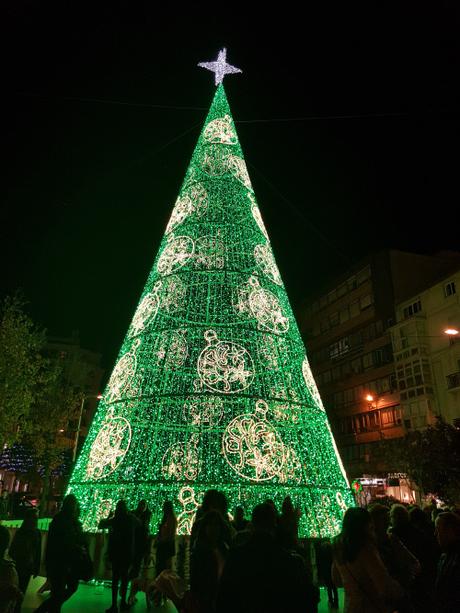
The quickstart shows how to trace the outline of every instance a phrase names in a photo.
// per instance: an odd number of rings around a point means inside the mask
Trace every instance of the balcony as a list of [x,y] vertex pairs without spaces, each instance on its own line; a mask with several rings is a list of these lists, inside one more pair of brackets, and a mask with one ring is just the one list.
[[447,380],[447,389],[451,391],[460,389],[460,371],[448,375],[446,378]]

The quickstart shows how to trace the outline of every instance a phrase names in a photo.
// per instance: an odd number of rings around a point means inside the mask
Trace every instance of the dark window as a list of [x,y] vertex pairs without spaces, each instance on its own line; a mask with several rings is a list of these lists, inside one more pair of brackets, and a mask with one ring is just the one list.
[[456,294],[456,288],[455,283],[456,282],[452,281],[448,283],[447,283],[444,288],[445,297],[448,297],[453,295]]

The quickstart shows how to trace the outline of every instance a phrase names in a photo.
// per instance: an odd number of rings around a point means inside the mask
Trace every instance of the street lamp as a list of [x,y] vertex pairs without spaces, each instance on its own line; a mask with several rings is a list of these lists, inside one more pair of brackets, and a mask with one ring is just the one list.
[[102,394],[98,394],[96,395],[83,395],[80,407],[79,416],[74,445],[73,448],[72,461],[75,462],[80,432],[81,427],[81,423],[85,400],[93,398],[102,399]]
[[376,408],[373,403],[374,401],[374,396],[371,394],[367,394],[365,397],[365,399],[368,403],[368,408],[371,409]]
[[459,330],[455,328],[448,328],[444,330],[444,334],[448,335],[450,337],[454,337],[458,335],[459,334]]

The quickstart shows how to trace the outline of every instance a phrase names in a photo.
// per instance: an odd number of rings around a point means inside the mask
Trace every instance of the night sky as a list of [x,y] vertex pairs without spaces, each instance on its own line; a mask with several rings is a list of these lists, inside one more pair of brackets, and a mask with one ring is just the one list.
[[243,74],[225,78],[226,89],[257,198],[271,238],[278,264],[294,306],[359,258],[379,248],[390,247],[427,253],[459,248],[459,103],[460,17],[454,2],[433,2],[429,13],[415,4],[404,13],[398,3],[338,13],[332,4],[300,14],[286,2],[253,17],[233,3],[201,4],[184,12],[176,2],[168,15],[156,2],[92,3],[91,9],[80,3],[39,3],[18,1],[1,8],[2,82],[4,108],[2,137],[6,163],[2,164],[0,228],[0,252],[3,264],[2,295],[21,287],[30,302],[30,313],[54,335],[67,335],[78,329],[84,346],[103,352],[105,366],[110,367],[123,338],[156,253],[214,91],[213,74],[195,66],[200,61],[214,60],[220,47],[227,46],[229,62],[243,69]]

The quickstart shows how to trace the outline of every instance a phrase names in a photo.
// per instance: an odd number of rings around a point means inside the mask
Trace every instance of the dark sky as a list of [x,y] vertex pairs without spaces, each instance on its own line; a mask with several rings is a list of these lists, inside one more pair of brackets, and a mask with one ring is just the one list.
[[220,47],[228,46],[228,59],[245,73],[225,79],[226,89],[257,197],[285,283],[294,305],[339,271],[369,252],[387,246],[426,253],[459,248],[459,100],[460,20],[456,2],[432,2],[429,12],[415,3],[404,13],[398,3],[338,12],[332,3],[299,14],[293,3],[280,3],[251,18],[247,5],[197,3],[185,13],[176,2],[168,15],[156,2],[94,3],[40,3],[19,1],[1,9],[3,116],[2,142],[6,157],[1,178],[0,251],[5,277],[0,286],[3,295],[21,287],[30,302],[31,314],[54,334],[65,335],[78,328],[84,345],[102,351],[109,366],[122,340],[155,255],[214,90],[212,74],[195,66],[197,62],[214,59]]

